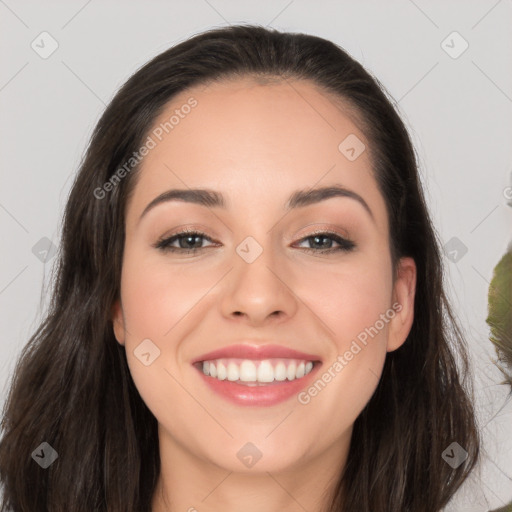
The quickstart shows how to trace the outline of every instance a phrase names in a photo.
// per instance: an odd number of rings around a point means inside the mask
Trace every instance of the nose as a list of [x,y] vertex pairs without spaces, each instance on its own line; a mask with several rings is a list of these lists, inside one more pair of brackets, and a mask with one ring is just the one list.
[[277,264],[277,258],[273,257],[271,249],[264,249],[254,261],[246,260],[235,252],[234,259],[234,267],[227,277],[226,287],[223,293],[221,308],[223,315],[231,320],[239,318],[254,326],[260,326],[270,321],[275,322],[281,322],[294,316],[298,308],[298,298],[294,292],[291,274],[283,266]]

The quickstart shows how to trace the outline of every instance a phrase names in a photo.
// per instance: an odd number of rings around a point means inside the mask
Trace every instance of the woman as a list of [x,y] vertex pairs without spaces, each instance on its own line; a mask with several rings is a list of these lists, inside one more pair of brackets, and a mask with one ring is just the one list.
[[467,369],[465,345],[443,290],[439,242],[429,216],[419,181],[414,151],[402,121],[374,78],[339,47],[321,38],[248,26],[233,26],[202,33],[160,54],[134,74],[118,92],[99,121],[67,202],[57,278],[50,312],[21,355],[6,406],[0,453],[0,473],[4,488],[4,510],[143,511],[186,510],[437,511],[447,503],[478,461],[479,444],[473,409],[463,378]]

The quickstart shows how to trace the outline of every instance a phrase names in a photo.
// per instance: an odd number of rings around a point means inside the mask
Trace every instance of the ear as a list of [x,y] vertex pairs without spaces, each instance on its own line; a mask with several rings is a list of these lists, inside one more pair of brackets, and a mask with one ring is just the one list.
[[125,341],[125,323],[121,305],[120,300],[116,300],[112,307],[111,312],[111,317],[113,325],[114,334],[117,340],[120,345],[124,345]]
[[397,275],[393,290],[393,308],[396,314],[389,323],[387,350],[389,352],[396,350],[405,342],[413,324],[414,314],[414,306],[417,272],[416,265],[413,258],[409,257],[405,257],[400,259]]

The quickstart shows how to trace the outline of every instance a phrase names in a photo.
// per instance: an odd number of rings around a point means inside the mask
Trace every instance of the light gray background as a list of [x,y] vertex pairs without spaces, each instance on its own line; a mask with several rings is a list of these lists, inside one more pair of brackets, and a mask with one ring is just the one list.
[[[47,2],[0,0],[0,50],[3,61],[0,67],[0,144],[1,156],[0,220],[2,244],[0,272],[1,349],[0,378],[2,404],[17,356],[42,317],[46,303],[51,268],[55,258],[44,264],[31,252],[34,245],[45,236],[58,246],[61,216],[69,188],[93,128],[108,101],[127,78],[147,60],[185,38],[212,27],[238,23],[258,23],[279,29],[318,35],[338,43],[380,79],[397,102],[412,136],[420,159],[422,179],[431,211],[443,244],[455,236],[468,250],[455,264],[446,257],[448,290],[469,340],[475,373],[475,387],[484,451],[481,467],[446,510],[480,512],[512,500],[512,404],[506,401],[507,390],[498,384],[502,377],[491,362],[495,356],[486,323],[488,286],[493,270],[512,238],[512,209],[506,205],[506,191],[510,184],[512,165],[512,0],[451,1],[327,1],[283,0],[272,2],[193,0],[188,2],[88,1]],[[47,60],[40,57],[30,45],[45,30],[58,42],[58,48]],[[467,50],[455,59],[446,53],[441,43],[455,30],[470,44]],[[444,44],[460,50],[462,41],[451,38]]]

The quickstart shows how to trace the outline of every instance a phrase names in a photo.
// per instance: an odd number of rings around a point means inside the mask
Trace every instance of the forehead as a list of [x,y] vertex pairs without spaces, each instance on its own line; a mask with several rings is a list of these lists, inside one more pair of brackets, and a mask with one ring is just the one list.
[[340,184],[364,196],[368,203],[373,203],[379,217],[385,207],[374,179],[368,151],[364,150],[355,160],[343,152],[349,144],[358,152],[369,144],[363,133],[355,123],[347,105],[305,80],[285,80],[262,84],[250,78],[225,80],[220,82],[189,88],[173,98],[154,122],[149,134],[156,145],[143,159],[133,197],[133,210],[141,212],[145,205],[157,195],[170,188],[207,188],[225,192],[228,208],[237,204],[261,206],[261,202],[277,204],[295,190],[335,184]]

